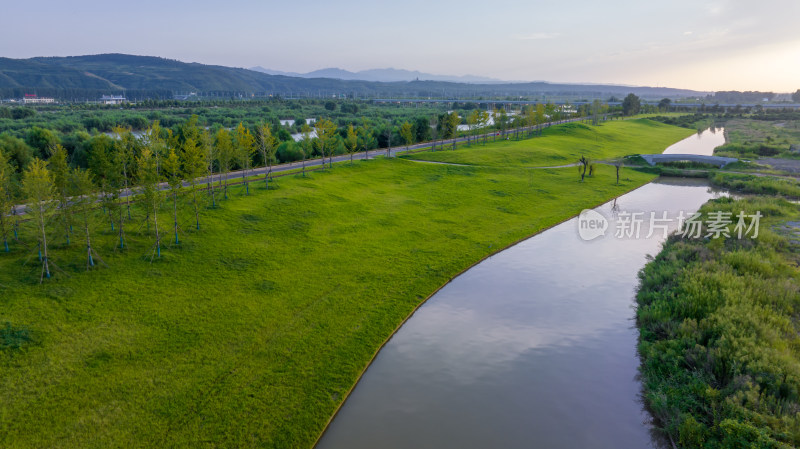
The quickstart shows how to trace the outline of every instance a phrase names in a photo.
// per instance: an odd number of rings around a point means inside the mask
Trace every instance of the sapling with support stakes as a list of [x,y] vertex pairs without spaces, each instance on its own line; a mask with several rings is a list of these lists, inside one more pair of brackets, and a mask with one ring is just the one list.
[[183,177],[189,182],[191,191],[197,230],[200,230],[199,215],[199,206],[197,196],[197,179],[205,173],[206,166],[203,152],[196,144],[193,138],[189,137],[183,142],[181,155],[183,162]]
[[350,165],[353,165],[353,154],[357,151],[358,145],[358,135],[354,128],[352,124],[347,127],[346,136],[344,140],[344,144],[350,156]]
[[206,180],[207,186],[212,202],[211,207],[216,209],[216,199],[214,187],[214,164],[217,157],[213,139],[208,130],[203,130],[200,135],[200,139],[198,142],[198,147],[202,152],[205,162],[207,175]]
[[84,231],[86,246],[86,267],[87,271],[95,267],[98,262],[106,266],[105,263],[96,252],[92,246],[91,233],[90,229],[92,212],[97,200],[97,195],[95,186],[92,181],[90,171],[78,168],[70,171],[70,175],[69,179],[71,190],[74,194],[71,200],[71,206],[75,211],[82,222],[82,226]]
[[59,144],[55,144],[49,148],[50,152],[50,158],[48,162],[48,166],[53,176],[54,182],[55,194],[58,199],[58,215],[60,224],[63,228],[66,245],[70,246],[70,236],[72,232],[72,209],[70,206],[70,198],[72,194],[69,181],[70,169],[67,160],[67,151]]
[[228,175],[231,163],[234,157],[234,146],[229,132],[225,128],[220,128],[216,135],[216,154],[219,167],[220,176],[219,183],[220,187],[223,187],[223,175],[224,177],[224,198],[228,199]]
[[271,129],[270,124],[265,122],[257,128],[258,142],[258,147],[265,165],[268,169],[265,175],[265,186],[268,191],[269,189],[269,182],[271,177],[272,167],[272,163],[274,162],[278,144],[278,140],[273,135]]
[[160,176],[155,155],[146,147],[137,159],[137,169],[141,191],[145,206],[148,211],[148,215],[153,217],[155,237],[155,241],[153,245],[151,258],[161,256],[161,238],[158,221],[158,213],[163,201],[163,193],[159,187],[162,177]]
[[249,170],[252,163],[252,158],[255,151],[255,138],[245,126],[240,122],[236,130],[236,147],[235,151],[237,160],[242,171],[242,180],[245,187],[245,194],[249,196],[249,183],[247,179],[248,170]]
[[29,205],[28,210],[31,214],[37,227],[38,237],[38,242],[36,246],[42,266],[40,278],[40,284],[46,278],[52,278],[51,267],[58,269],[57,265],[49,259],[47,236],[47,223],[52,213],[54,190],[54,180],[44,161],[36,158],[28,166],[24,173],[22,187]]
[[179,229],[177,211],[177,205],[178,191],[180,190],[182,183],[182,173],[180,161],[178,157],[175,153],[174,149],[170,149],[168,156],[164,159],[163,164],[164,171],[170,190],[173,202],[173,220],[175,244],[179,245]]

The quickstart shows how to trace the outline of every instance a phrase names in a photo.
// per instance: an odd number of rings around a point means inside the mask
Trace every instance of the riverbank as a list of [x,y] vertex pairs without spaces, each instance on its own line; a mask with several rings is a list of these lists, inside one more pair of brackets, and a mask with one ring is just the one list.
[[[637,324],[641,332],[640,347],[645,401],[665,433],[678,446],[687,448],[796,447],[800,442],[800,342],[796,309],[799,305],[800,273],[798,269],[798,211],[796,206],[780,198],[763,195],[735,200],[728,198],[710,201],[701,209],[701,213],[723,212],[732,213],[734,223],[728,226],[730,237],[697,239],[673,235],[658,255],[640,273],[641,284],[637,298]],[[734,228],[739,212],[763,214],[757,237],[739,239]],[[773,185],[752,185],[744,191],[761,191]],[[760,178],[740,182],[769,182]]]
[[[55,245],[50,257],[69,273],[39,287],[36,263],[21,266],[29,252],[18,246],[0,259],[0,324],[8,323],[0,353],[1,438],[12,447],[132,447],[217,445],[235,447],[309,447],[377,349],[430,293],[481,258],[591,207],[652,180],[652,175],[627,170],[618,186],[612,170],[600,170],[581,184],[574,168],[532,171],[516,168],[458,167],[390,159],[365,161],[302,177],[287,177],[277,182],[277,190],[266,191],[252,184],[250,197],[235,191],[218,209],[203,212],[200,233],[186,230],[180,245],[162,249],[163,259],[150,263],[151,238],[145,226],[129,227],[127,251],[114,251],[116,236],[101,223],[94,245],[109,267],[83,274],[81,250]],[[134,220],[144,221],[144,214],[134,208]],[[188,213],[181,222],[193,222]]]
[[597,126],[593,126],[582,123],[570,123],[543,129],[541,138],[518,140],[502,140],[485,147],[477,143],[467,146],[463,144],[453,152],[446,147],[438,151],[413,154],[405,157],[420,160],[482,166],[509,167],[535,167],[563,165],[573,163],[583,155],[593,161],[612,159],[632,154],[648,154],[659,153],[672,144],[684,138],[692,135],[694,131],[644,119],[632,119],[604,122]]

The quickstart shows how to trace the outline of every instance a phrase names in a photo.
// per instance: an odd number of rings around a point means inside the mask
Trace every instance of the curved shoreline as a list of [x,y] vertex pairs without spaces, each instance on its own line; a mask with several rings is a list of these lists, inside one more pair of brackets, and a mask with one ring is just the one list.
[[[578,212],[562,220],[547,226],[525,237],[519,239],[503,247],[489,253],[460,271],[451,277],[418,303],[413,309],[396,327],[377,348],[357,377],[325,424],[318,436],[310,447],[312,449],[316,447],[348,399],[376,358],[381,351],[394,336],[416,313],[424,304],[441,290],[457,278],[474,267],[493,256],[555,227],[571,220],[580,215],[580,210]],[[590,207],[590,209],[594,209],[651,183],[662,177],[658,176],[647,182],[639,185],[618,195],[604,200]]]

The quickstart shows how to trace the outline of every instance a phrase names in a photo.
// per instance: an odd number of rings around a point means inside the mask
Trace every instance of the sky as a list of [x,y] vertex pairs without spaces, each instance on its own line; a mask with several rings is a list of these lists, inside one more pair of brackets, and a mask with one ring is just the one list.
[[605,83],[683,88],[707,91],[744,90],[794,92],[800,85],[800,0],[627,0],[585,1],[496,0],[480,2],[468,0],[405,0],[273,1],[141,0],[137,2],[109,0],[3,0],[0,30],[0,56],[14,58],[116,53],[158,56],[184,61],[239,67],[261,66],[275,70],[305,72],[333,66],[353,71],[390,67],[447,75],[480,75],[505,80]]

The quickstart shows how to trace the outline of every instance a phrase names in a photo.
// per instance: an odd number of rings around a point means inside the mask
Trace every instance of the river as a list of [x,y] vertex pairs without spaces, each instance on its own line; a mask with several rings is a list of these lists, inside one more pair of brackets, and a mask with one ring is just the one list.
[[[666,211],[670,230],[675,229],[679,212],[693,212],[709,199],[722,194],[711,190],[705,181],[668,178],[655,181],[594,209],[609,221],[606,233],[588,242],[578,235],[578,217],[560,224],[495,255],[463,273],[429,299],[384,346],[319,441],[317,449],[346,448],[643,448],[660,446],[643,404],[637,370],[639,364],[633,306],[638,272],[647,261],[647,256],[657,254],[664,239],[660,229],[647,239],[651,210],[660,219]],[[633,212],[644,212],[639,239],[629,226]],[[717,136],[705,131],[698,140],[716,146],[719,139],[702,139],[702,135]],[[709,151],[695,141],[691,138],[697,151]]]

